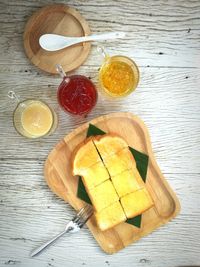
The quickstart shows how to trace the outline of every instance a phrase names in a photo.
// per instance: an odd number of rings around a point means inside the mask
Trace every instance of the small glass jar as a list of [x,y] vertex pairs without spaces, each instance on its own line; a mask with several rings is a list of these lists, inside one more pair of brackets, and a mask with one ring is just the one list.
[[136,88],[139,82],[139,70],[136,64],[133,60],[128,57],[120,55],[110,56],[105,53],[104,49],[100,47],[101,48],[98,48],[101,52],[104,58],[104,60],[100,68],[99,73],[99,79],[101,87],[108,95],[115,97],[123,97],[128,95],[133,92]]
[[93,109],[96,104],[98,95],[97,92],[96,88],[92,81],[85,76],[81,75],[75,75],[67,76],[63,70],[61,65],[57,65],[56,68],[62,79],[62,81],[58,88],[57,93],[57,97],[59,105],[61,106],[63,110],[71,114],[72,115],[76,115],[85,116]]
[[14,126],[17,132],[23,136],[29,138],[40,138],[49,135],[54,132],[57,126],[57,116],[55,112],[44,102],[40,100],[32,99],[28,99],[23,101],[19,102],[13,114],[13,120]]

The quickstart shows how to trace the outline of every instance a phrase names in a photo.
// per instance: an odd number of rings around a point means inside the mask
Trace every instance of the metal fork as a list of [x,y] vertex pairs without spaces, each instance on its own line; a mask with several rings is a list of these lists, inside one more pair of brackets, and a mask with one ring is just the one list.
[[91,206],[87,205],[80,210],[72,220],[68,223],[63,231],[44,244],[32,251],[33,252],[29,255],[32,257],[36,256],[49,246],[66,233],[75,233],[81,230],[81,229],[88,220],[92,215],[93,213],[93,209]]

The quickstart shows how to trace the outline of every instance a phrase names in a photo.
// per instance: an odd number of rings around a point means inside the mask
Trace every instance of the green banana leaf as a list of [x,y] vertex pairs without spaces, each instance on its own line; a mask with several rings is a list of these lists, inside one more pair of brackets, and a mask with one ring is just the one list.
[[[142,153],[138,151],[131,147],[129,147],[130,150],[135,159],[136,163],[136,166],[140,175],[144,182],[146,181],[147,170],[148,166],[148,155]],[[87,193],[83,183],[81,177],[79,177],[78,188],[77,193],[77,197],[89,204],[91,204],[91,201]],[[98,135],[102,135],[106,134],[105,132],[95,126],[91,124],[89,124],[89,127],[87,133],[87,137]],[[140,228],[142,219],[142,214],[130,219],[125,220],[127,221],[125,222],[128,223],[137,227]]]

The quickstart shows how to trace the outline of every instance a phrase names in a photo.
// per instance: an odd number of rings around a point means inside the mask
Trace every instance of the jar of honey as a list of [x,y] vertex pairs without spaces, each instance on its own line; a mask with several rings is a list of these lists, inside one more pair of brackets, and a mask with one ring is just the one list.
[[53,133],[57,126],[57,116],[53,109],[52,109],[44,102],[40,100],[34,99],[28,99],[21,102],[19,102],[13,114],[13,121],[16,131],[23,136],[29,138],[38,138],[46,136],[52,133]]
[[116,97],[121,97],[129,95],[129,94],[135,90],[138,84],[139,80],[139,71],[137,66],[133,60],[125,56],[118,55],[109,57],[111,56],[106,55],[104,51],[102,53],[104,56],[104,60],[99,72],[99,76],[100,84],[104,91],[110,95]]

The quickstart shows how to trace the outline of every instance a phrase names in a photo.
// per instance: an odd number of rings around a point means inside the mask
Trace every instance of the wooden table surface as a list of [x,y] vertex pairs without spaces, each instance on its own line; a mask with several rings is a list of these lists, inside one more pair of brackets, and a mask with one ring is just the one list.
[[[97,106],[86,119],[71,118],[58,108],[56,98],[56,88],[60,82],[59,78],[43,72],[31,64],[24,53],[22,36],[25,24],[32,13],[52,1],[0,0],[1,23],[0,50],[1,55],[0,70],[0,188],[0,266],[12,265],[25,267],[34,266],[40,267],[49,266],[53,267],[68,266],[121,266],[125,267],[134,266],[183,266],[200,265],[200,139],[200,0],[171,0],[147,1],[137,0],[107,1],[103,0],[93,1],[83,1],[79,0],[59,1],[77,8],[88,21],[92,32],[99,32],[119,30],[130,33],[128,38],[105,44],[108,53],[128,55],[136,61],[140,69],[141,79],[137,90],[130,96],[122,100],[111,101],[100,95]],[[141,117],[149,128],[153,147],[159,166],[179,198],[182,206],[181,214],[171,222],[134,244],[114,255],[106,255],[99,247],[87,228],[72,237],[65,236],[47,251],[33,259],[29,257],[30,251],[61,230],[74,214],[72,208],[57,197],[50,191],[44,180],[43,173],[44,162],[49,152],[61,138],[83,123],[103,114],[119,111],[129,111]],[[59,116],[59,127],[53,135],[43,139],[30,141],[19,136],[15,131],[12,124],[12,114],[15,104],[6,96],[9,90],[14,90],[21,99],[38,98],[45,100],[55,108]],[[75,73],[89,75],[97,85],[97,73],[101,60],[94,45],[87,60]]]

